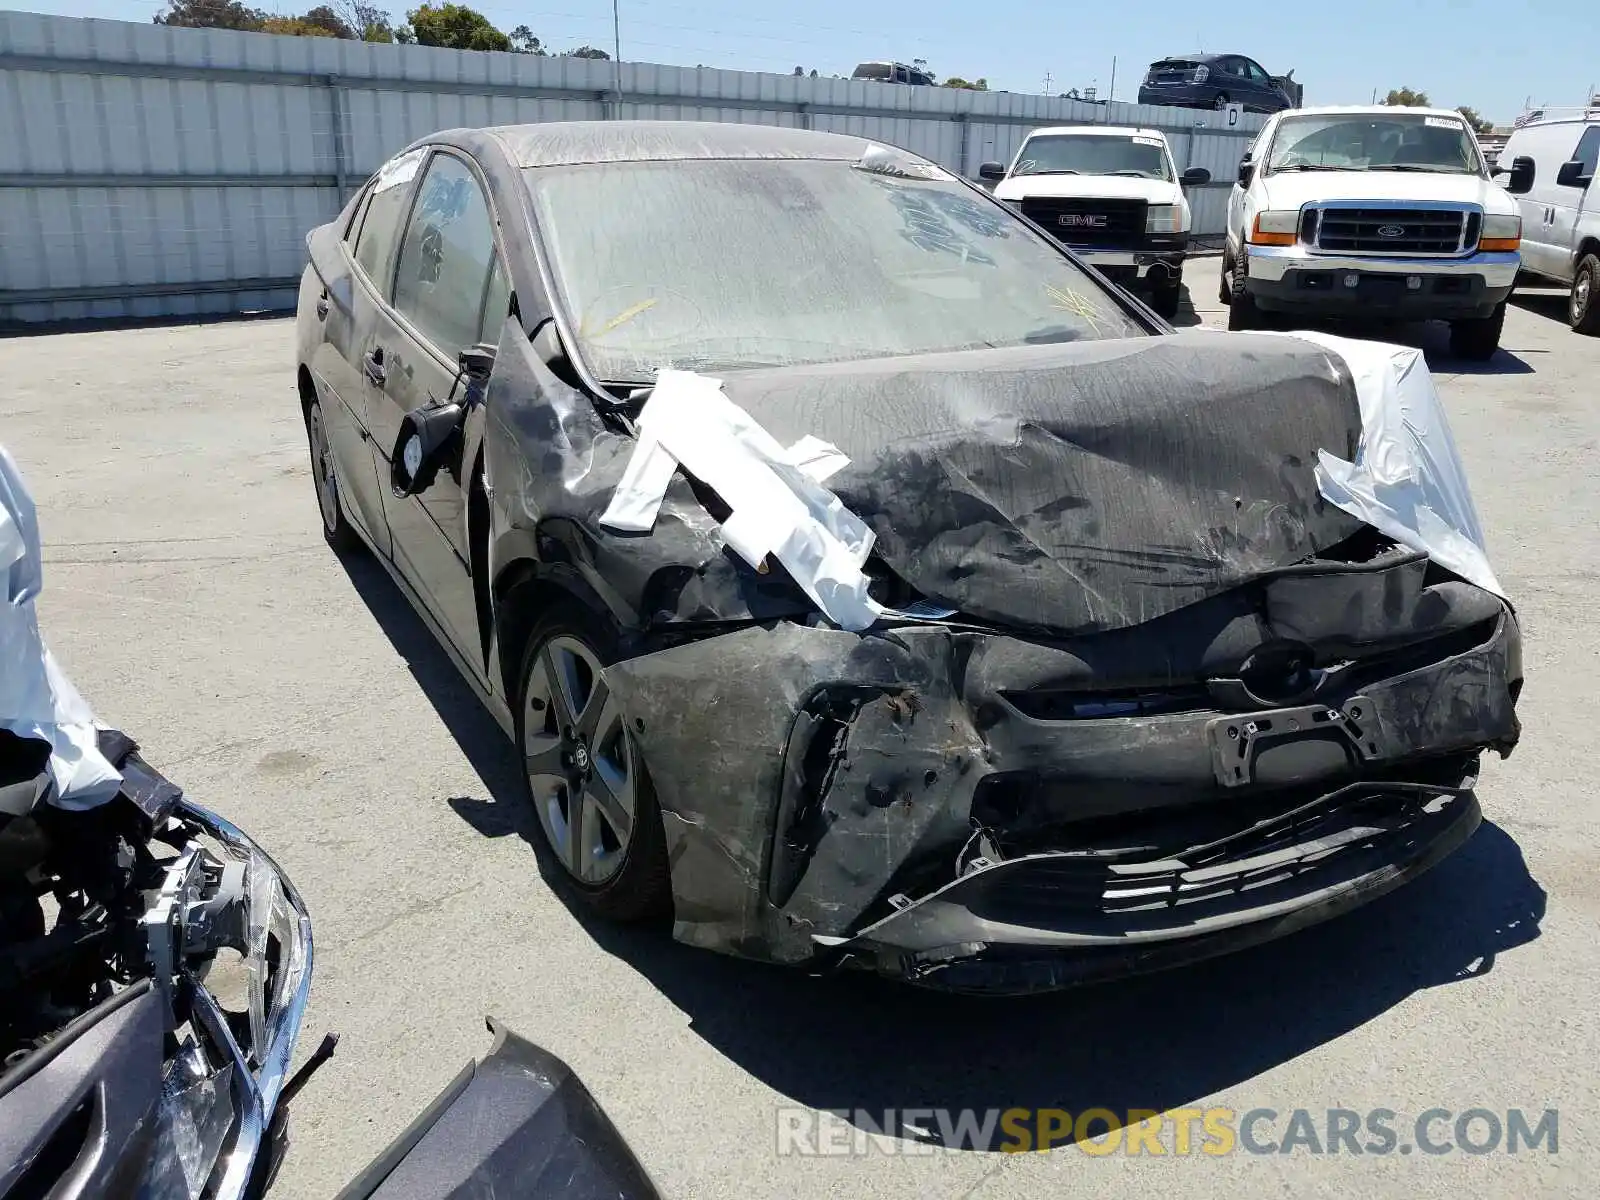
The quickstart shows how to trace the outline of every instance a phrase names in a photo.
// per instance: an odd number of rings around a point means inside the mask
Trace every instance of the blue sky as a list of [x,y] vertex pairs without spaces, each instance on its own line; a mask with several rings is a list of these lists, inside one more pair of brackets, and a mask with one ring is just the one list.
[[[1200,49],[1250,54],[1275,74],[1294,69],[1309,104],[1365,102],[1397,85],[1425,91],[1439,106],[1469,105],[1500,124],[1509,123],[1530,96],[1536,104],[1580,104],[1600,78],[1600,61],[1593,55],[1600,24],[1598,0],[1342,0],[1312,5],[1259,7],[1251,18],[1249,5],[1170,0],[1005,6],[946,0],[816,0],[778,8],[726,0],[620,0],[623,57],[627,60],[788,72],[795,66],[847,76],[859,60],[926,58],[937,74],[987,78],[993,87],[1038,93],[1048,72],[1052,91],[1095,85],[1103,96],[1110,86],[1113,55],[1117,58],[1116,98],[1133,100],[1143,68],[1157,57]],[[547,6],[487,0],[475,6],[504,30],[526,22],[545,43],[561,50],[586,43],[611,48],[611,0],[554,0]],[[161,9],[158,0],[35,0],[0,8],[145,21]],[[302,11],[319,1],[263,0],[258,6],[283,12]],[[403,2],[390,11],[403,20]]]

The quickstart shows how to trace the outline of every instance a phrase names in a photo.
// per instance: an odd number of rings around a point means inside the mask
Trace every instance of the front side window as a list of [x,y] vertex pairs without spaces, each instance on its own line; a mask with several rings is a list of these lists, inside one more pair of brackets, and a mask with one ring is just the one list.
[[1461,120],[1398,110],[1393,114],[1329,114],[1285,117],[1276,128],[1267,165],[1268,173],[1299,170],[1413,171],[1435,173],[1483,174],[1483,165],[1473,139]]
[[1583,164],[1582,175],[1594,175],[1600,167],[1600,125],[1589,127],[1582,136],[1573,154],[1573,159]]
[[663,367],[707,371],[830,362],[982,348],[1138,336],[1148,333],[1083,270],[1010,211],[935,168],[919,179],[842,161],[774,160],[644,162],[535,169],[525,172],[560,294],[583,357],[601,380],[611,383],[647,382]]
[[464,161],[450,154],[440,153],[433,159],[422,182],[400,252],[395,281],[394,304],[430,342],[450,359],[479,342],[484,320],[484,305],[491,272],[496,262],[494,222],[483,191]]
[[388,297],[390,277],[389,268],[392,252],[404,214],[405,202],[410,193],[410,185],[427,152],[426,148],[419,148],[389,161],[378,172],[356,238],[355,257],[362,270],[382,295]]
[[1135,135],[1130,137],[1093,134],[1048,134],[1028,138],[1019,154],[1013,175],[1060,174],[1114,175],[1170,181],[1175,177],[1164,140],[1151,136]]

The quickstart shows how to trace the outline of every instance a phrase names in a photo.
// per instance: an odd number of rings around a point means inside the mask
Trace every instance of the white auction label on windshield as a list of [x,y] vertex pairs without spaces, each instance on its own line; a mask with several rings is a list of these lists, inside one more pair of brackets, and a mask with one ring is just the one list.
[[1134,143],[1148,146],[1159,147],[1163,145],[1163,141],[1159,138],[1141,135],[1136,135],[1131,139]]
[[1426,126],[1435,128],[1452,129],[1460,129],[1460,123],[1449,118],[1427,117],[1425,121]]

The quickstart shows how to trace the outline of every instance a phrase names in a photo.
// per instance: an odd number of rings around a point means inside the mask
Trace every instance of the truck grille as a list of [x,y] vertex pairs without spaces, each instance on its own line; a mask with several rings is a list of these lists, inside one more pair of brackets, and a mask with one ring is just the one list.
[[1455,255],[1474,248],[1477,238],[1477,222],[1469,222],[1469,212],[1464,209],[1433,209],[1366,207],[1330,207],[1308,211],[1303,229],[1314,236],[1316,247],[1325,252],[1425,255]]
[[1144,238],[1147,202],[1141,200],[1037,197],[1022,200],[1022,212],[1069,246],[1095,248],[1132,246]]

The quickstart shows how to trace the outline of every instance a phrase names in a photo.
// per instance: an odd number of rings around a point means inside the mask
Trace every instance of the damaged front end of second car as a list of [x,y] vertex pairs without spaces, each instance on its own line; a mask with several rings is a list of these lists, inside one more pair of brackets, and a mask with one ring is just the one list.
[[1467,840],[1481,818],[1472,788],[1481,752],[1514,748],[1522,673],[1518,622],[1483,553],[1483,537],[1426,366],[1415,351],[1330,338],[1183,334],[732,373],[723,381],[670,372],[606,410],[552,371],[533,340],[508,322],[485,403],[493,571],[520,569],[604,606],[624,632],[624,657],[603,672],[624,711],[662,813],[678,939],[705,948],[809,967],[849,965],[944,989],[1017,994],[1178,964],[1287,933],[1360,904],[1422,872]]

